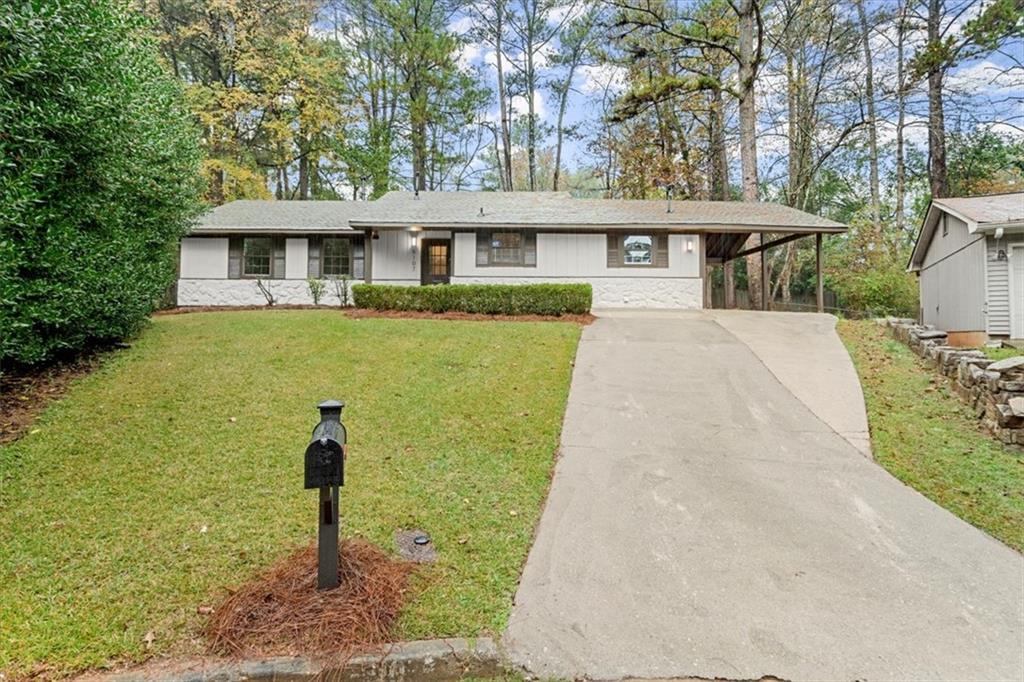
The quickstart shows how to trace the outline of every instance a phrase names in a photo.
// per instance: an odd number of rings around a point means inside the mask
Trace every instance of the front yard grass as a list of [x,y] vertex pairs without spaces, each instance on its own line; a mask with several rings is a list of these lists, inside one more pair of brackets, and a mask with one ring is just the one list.
[[1024,551],[1024,454],[1001,445],[981,429],[977,420],[950,390],[946,379],[940,377],[904,345],[890,338],[882,328],[870,321],[852,321],[840,320],[838,330],[854,361],[864,390],[875,459],[889,472],[940,505],[1019,551]]
[[316,492],[302,489],[302,454],[317,416],[315,403],[330,397],[345,399],[350,449],[341,501],[342,534],[363,536],[391,551],[395,529],[420,528],[432,534],[439,561],[418,573],[396,637],[470,636],[499,632],[504,626],[549,483],[579,330],[575,324],[368,319],[352,320],[334,311],[252,311],[156,317],[130,350],[119,352],[46,412],[23,439],[0,452],[0,671],[57,675],[164,652],[190,654],[202,651],[200,607],[213,604],[264,566],[316,538]]

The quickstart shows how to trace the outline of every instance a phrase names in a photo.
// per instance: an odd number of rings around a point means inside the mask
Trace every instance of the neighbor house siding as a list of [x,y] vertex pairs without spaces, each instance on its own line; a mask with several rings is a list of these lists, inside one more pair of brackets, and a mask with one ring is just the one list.
[[920,291],[923,322],[947,331],[986,331],[985,306],[985,237],[970,234],[965,223],[952,216],[944,216],[948,222],[948,233],[943,237],[941,216],[933,238],[925,255],[920,275]]
[[[452,283],[588,282],[594,287],[594,307],[610,307],[701,308],[703,300],[703,281],[700,275],[700,256],[703,246],[698,234],[672,234],[668,236],[668,267],[608,267],[608,238],[605,232],[583,233],[537,233],[536,265],[529,267],[478,266],[476,256],[476,232],[459,232],[454,235]],[[693,243],[692,251],[685,250],[688,241]]]
[[[986,268],[987,272],[987,289],[988,331],[989,335],[1005,337],[1011,335],[1011,319],[1009,270],[1012,244],[1024,245],[1024,234],[1005,235],[998,243],[992,235],[987,238]],[[1006,254],[1006,260],[998,260],[998,253],[1001,248]]]

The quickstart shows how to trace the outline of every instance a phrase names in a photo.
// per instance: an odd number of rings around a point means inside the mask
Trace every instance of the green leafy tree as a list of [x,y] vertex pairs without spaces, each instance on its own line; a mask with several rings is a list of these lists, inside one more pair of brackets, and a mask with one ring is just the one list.
[[143,19],[125,4],[77,0],[10,3],[0,15],[0,217],[0,361],[30,365],[126,336],[137,329],[175,278],[174,247],[199,209],[197,133],[182,103],[181,88],[163,67]]

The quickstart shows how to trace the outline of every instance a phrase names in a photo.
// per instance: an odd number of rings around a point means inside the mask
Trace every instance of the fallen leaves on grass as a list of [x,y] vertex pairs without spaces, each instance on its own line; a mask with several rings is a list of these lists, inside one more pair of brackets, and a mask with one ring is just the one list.
[[213,651],[219,653],[257,655],[287,655],[299,653],[327,653],[345,658],[358,650],[372,648],[389,642],[393,625],[404,602],[411,564],[395,560],[371,543],[360,540],[344,540],[339,553],[339,587],[329,590],[317,590],[317,546],[308,546],[283,559],[253,581],[243,586],[215,608],[206,628],[206,634]]

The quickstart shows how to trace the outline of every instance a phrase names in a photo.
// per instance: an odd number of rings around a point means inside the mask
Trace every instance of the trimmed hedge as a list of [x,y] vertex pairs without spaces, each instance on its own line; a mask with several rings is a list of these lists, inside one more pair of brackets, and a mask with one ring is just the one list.
[[490,285],[468,284],[413,286],[358,284],[352,286],[355,307],[379,310],[397,310],[435,312],[457,312],[498,315],[543,315],[584,314],[589,312],[592,304],[592,288],[590,284],[535,284],[517,285],[495,284]]

